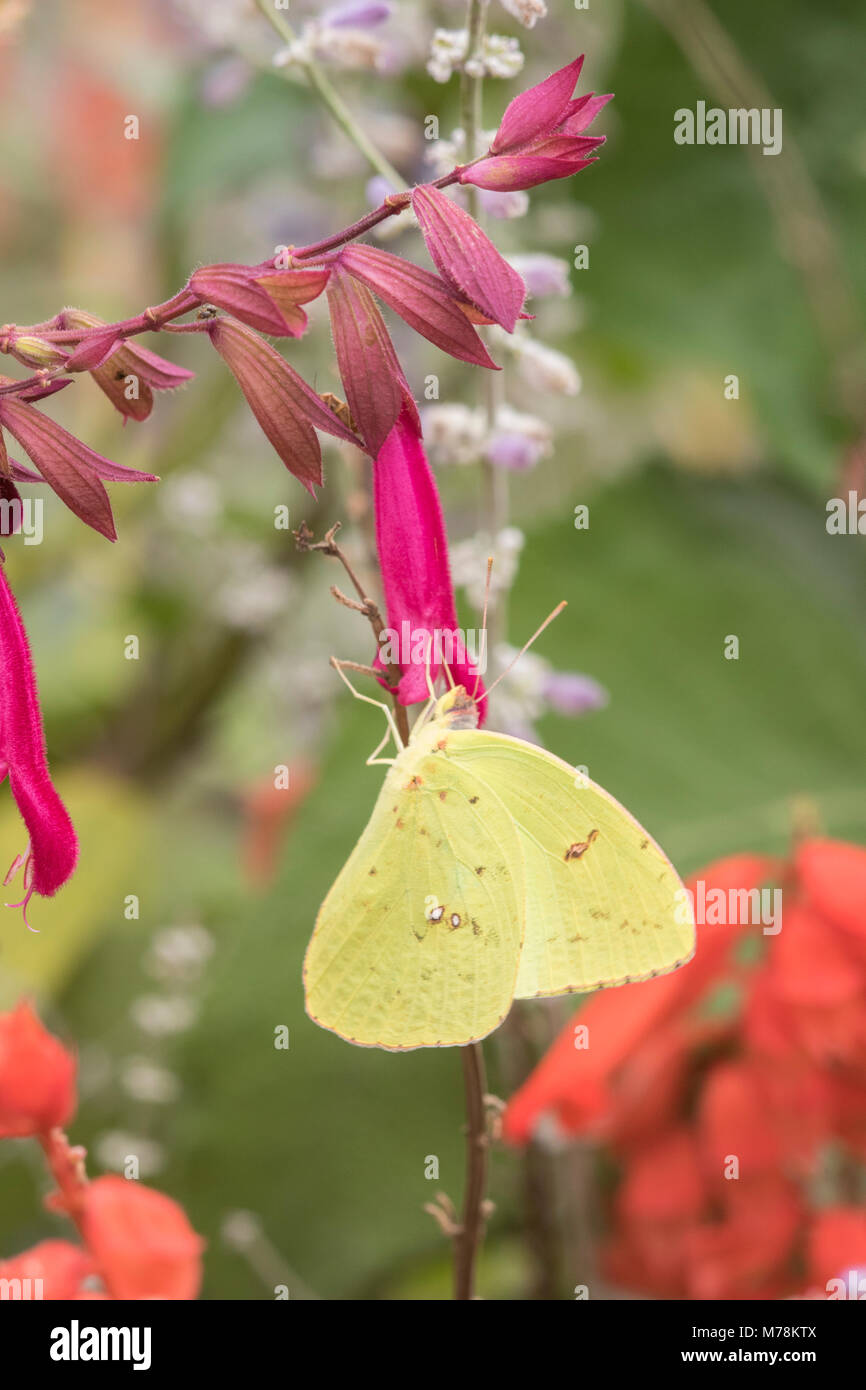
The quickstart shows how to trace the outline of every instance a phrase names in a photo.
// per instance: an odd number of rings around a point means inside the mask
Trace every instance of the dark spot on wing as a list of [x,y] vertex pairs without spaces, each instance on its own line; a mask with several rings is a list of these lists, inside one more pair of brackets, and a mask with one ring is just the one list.
[[478,866],[475,871],[477,875],[483,874],[485,866]]
[[479,924],[476,919],[472,919],[471,922],[473,933],[473,935],[477,936],[481,934],[481,928]]
[[585,841],[572,843],[567,849],[564,857],[566,861],[580,858],[588,850],[590,846],[597,837],[599,833],[597,829],[594,829],[589,832]]
[[369,876],[373,876],[376,875],[377,871],[375,866],[369,870]]
[[469,800],[472,805],[476,804],[478,800],[478,796],[474,796],[469,799]]

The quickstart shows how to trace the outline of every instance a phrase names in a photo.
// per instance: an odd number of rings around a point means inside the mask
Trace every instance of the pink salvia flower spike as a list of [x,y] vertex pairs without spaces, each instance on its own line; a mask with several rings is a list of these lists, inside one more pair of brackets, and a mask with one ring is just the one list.
[[22,907],[25,913],[33,892],[50,897],[68,880],[77,863],[78,843],[70,817],[54,787],[48,769],[37,688],[26,633],[4,570],[0,567],[0,772],[4,778],[8,775],[10,787],[29,834],[29,849],[15,858],[3,882],[7,885],[22,866],[24,870],[25,898],[11,906]]
[[584,132],[611,96],[590,94],[572,100],[572,94],[583,63],[582,57],[553,74],[543,82],[516,97],[507,108],[488,155],[461,170],[458,179],[463,184],[472,184],[483,189],[506,192],[528,188],[576,173],[595,160],[592,151],[604,142],[604,136],[586,136]]

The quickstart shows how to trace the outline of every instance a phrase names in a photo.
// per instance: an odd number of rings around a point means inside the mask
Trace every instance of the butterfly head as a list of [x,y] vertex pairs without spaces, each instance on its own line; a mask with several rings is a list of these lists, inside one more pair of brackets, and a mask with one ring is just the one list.
[[450,729],[468,729],[477,728],[479,721],[478,704],[467,692],[463,686],[458,685],[448,691],[437,701],[432,718],[438,722],[444,722]]

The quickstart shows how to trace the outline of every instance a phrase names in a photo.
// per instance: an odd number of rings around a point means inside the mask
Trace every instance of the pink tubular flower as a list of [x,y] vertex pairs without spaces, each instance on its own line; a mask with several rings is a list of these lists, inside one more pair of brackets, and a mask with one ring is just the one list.
[[412,191],[412,208],[418,220],[429,253],[440,274],[460,298],[465,298],[486,317],[511,332],[521,314],[526,293],[524,281],[502,256],[474,219],[456,203],[433,185],[420,185]]
[[45,896],[53,895],[72,874],[79,850],[73,824],[53,785],[47,763],[37,689],[25,629],[4,573],[0,568],[0,775],[9,777],[10,787],[31,838],[28,852],[14,862],[6,881],[19,866],[25,865],[25,888],[24,909],[33,891]]
[[589,137],[584,132],[613,94],[598,96],[592,93],[576,99],[571,98],[584,61],[581,57],[518,96],[507,107],[488,156],[461,171],[459,177],[461,183],[503,192],[524,189],[576,173],[595,160],[590,152],[604,142],[604,136]]
[[[401,651],[402,677],[397,688],[399,703],[406,705],[428,700],[427,662],[433,682],[442,672],[443,651],[453,683],[463,685],[478,701],[482,719],[484,714],[484,689],[478,670],[470,661],[457,628],[456,606],[450,574],[444,519],[433,475],[427,462],[416,421],[406,405],[374,460],[374,497],[377,543],[390,630],[397,635]],[[453,659],[447,660],[449,639]]]
[[339,420],[276,350],[245,325],[228,316],[220,316],[209,323],[208,332],[213,345],[235,376],[259,425],[289,471],[315,496],[315,487],[322,484],[321,450],[315,430],[320,429],[358,446],[359,440]]

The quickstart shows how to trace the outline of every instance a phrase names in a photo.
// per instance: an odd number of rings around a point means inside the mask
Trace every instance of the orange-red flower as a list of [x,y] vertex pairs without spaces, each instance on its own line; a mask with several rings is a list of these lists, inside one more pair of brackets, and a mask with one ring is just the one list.
[[[844,1204],[866,1153],[866,849],[823,839],[801,843],[786,865],[757,855],[736,856],[711,866],[688,884],[694,893],[701,879],[709,919],[712,889],[722,889],[729,903],[748,904],[747,893],[769,881],[781,885],[782,912],[775,897],[772,918],[751,911],[726,927],[699,924],[696,960],[684,970],[652,982],[599,993],[585,1004],[509,1104],[504,1132],[514,1143],[529,1140],[543,1115],[552,1115],[564,1133],[591,1137],[607,1147],[621,1174],[609,1204],[609,1227],[600,1265],[615,1283],[664,1297],[702,1299],[866,1296],[866,1215]],[[835,1204],[814,1212],[817,1191]]]
[[202,1275],[201,1256],[204,1243],[193,1229],[181,1207],[166,1195],[116,1175],[108,1175],[89,1182],[84,1195],[82,1229],[85,1240],[110,1295],[121,1300],[163,1299],[168,1300],[188,1300],[197,1297]]
[[74,1057],[45,1029],[28,1002],[23,1001],[10,1013],[0,1015],[0,1137],[24,1137],[46,1132],[67,1122],[74,1110],[76,1102],[75,1082],[76,1064]]
[[25,1299],[62,1300],[74,1300],[89,1294],[83,1282],[94,1275],[93,1261],[82,1248],[64,1240],[46,1240],[19,1254],[0,1262],[0,1280],[6,1280],[12,1291],[10,1297]]

